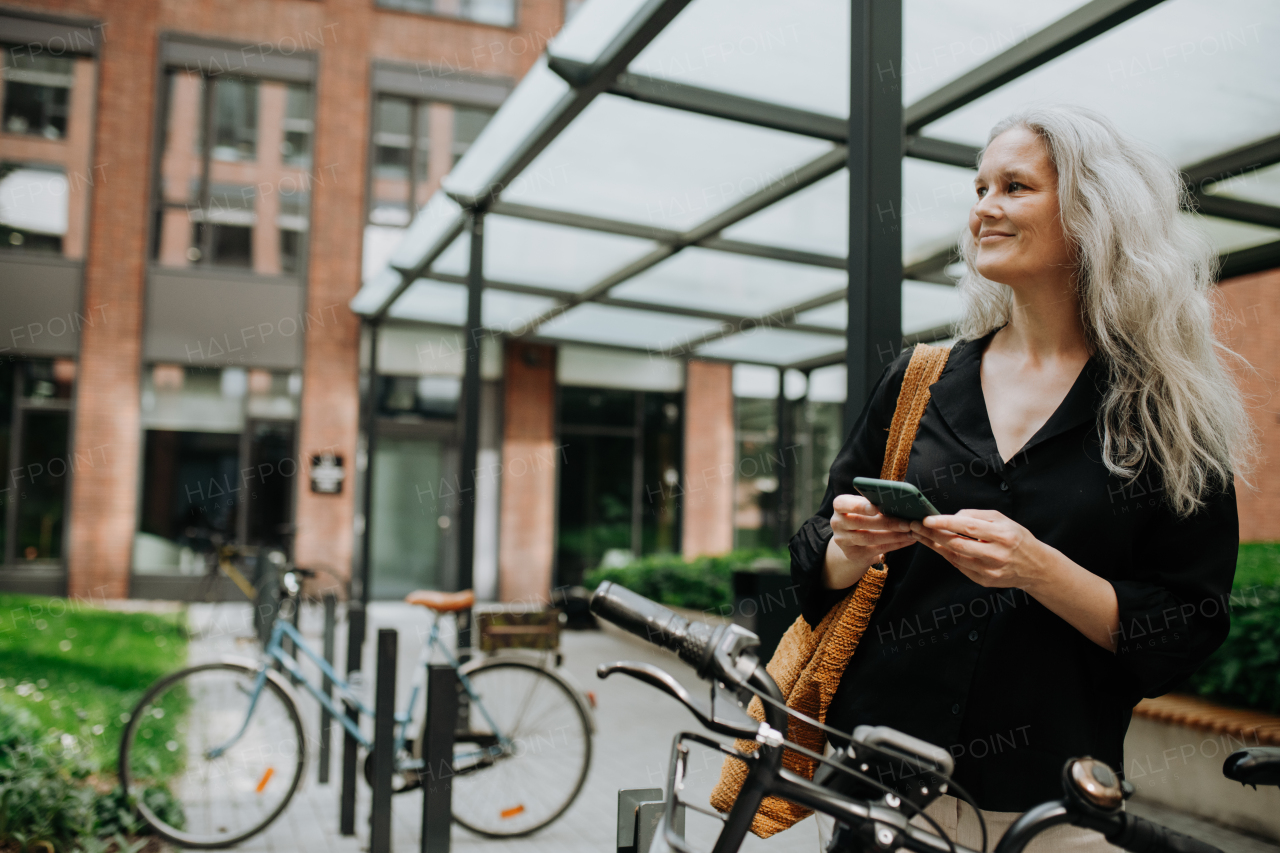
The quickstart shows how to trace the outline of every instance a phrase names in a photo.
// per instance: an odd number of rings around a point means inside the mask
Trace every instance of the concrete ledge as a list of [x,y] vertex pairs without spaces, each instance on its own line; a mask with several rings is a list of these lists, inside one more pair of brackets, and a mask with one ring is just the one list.
[[1255,790],[1224,778],[1221,771],[1226,757],[1240,748],[1280,744],[1280,717],[1254,711],[1231,709],[1196,697],[1173,695],[1144,700],[1135,708],[1124,749],[1125,775],[1137,788],[1137,800],[1155,803],[1280,841],[1280,788],[1266,787]]

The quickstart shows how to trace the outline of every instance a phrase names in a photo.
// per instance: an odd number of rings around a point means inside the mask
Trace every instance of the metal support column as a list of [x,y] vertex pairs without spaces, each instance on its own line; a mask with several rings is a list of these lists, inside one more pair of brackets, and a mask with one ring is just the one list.
[[792,510],[794,503],[796,472],[792,407],[786,396],[785,386],[786,371],[780,368],[778,372],[779,383],[775,409],[776,431],[775,447],[777,459],[775,473],[778,483],[775,493],[775,547],[786,548],[792,536]]
[[[461,447],[460,472],[462,501],[459,510],[457,585],[459,589],[472,589],[474,563],[476,503],[476,471],[478,459],[481,373],[480,369],[481,343],[484,332],[482,324],[483,256],[483,210],[473,209],[469,213],[470,259],[468,278],[468,303],[464,347],[466,355],[462,388]],[[460,656],[467,655],[471,645],[471,611],[462,611],[457,614],[458,637],[457,644]]]
[[851,429],[879,375],[901,349],[902,210],[901,161],[904,146],[902,95],[902,0],[855,0],[851,16],[851,95],[848,149],[849,194],[848,311],[846,362],[848,370],[844,430]]
[[[365,468],[363,474],[362,514],[364,520],[358,569],[352,572],[348,605],[348,628],[346,662],[347,681],[352,681],[352,674],[360,672],[365,637],[371,561],[371,530],[373,474],[377,440],[377,389],[379,322],[368,323],[370,352],[364,390],[362,420],[365,439]],[[344,731],[340,809],[340,833],[349,836],[355,834],[355,801],[358,765],[358,745],[354,737]],[[358,711],[349,703],[343,703],[347,717],[358,723]]]

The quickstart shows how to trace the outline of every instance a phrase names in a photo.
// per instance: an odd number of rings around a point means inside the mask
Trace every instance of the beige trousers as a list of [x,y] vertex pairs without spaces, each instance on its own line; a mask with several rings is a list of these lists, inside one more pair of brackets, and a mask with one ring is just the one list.
[[[981,850],[981,831],[977,817],[972,807],[953,797],[944,795],[926,807],[925,813],[940,825],[946,834],[957,844],[972,850]],[[1028,853],[1121,853],[1121,849],[1110,844],[1099,833],[1068,825],[1054,827],[1038,835],[1027,847]],[[983,816],[987,825],[989,851],[994,850],[996,843],[1022,813],[983,811]],[[825,853],[831,838],[833,819],[817,814],[820,853]],[[931,829],[928,823],[918,816],[912,820],[913,824]]]

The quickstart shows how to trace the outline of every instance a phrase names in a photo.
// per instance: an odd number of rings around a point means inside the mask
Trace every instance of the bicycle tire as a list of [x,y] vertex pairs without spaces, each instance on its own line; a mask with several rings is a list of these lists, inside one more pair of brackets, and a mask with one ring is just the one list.
[[[575,778],[568,789],[562,803],[532,824],[514,824],[509,831],[483,826],[459,813],[457,795],[461,784],[464,794],[469,782],[467,772],[455,773],[453,780],[455,807],[453,811],[454,821],[479,836],[490,838],[510,838],[527,836],[542,829],[560,817],[573,803],[580,793],[589,772],[592,754],[592,724],[575,688],[551,669],[536,663],[500,656],[488,658],[476,665],[466,668],[464,673],[482,693],[487,675],[491,676],[501,670],[522,673],[532,678],[531,684],[544,685],[551,695],[561,698],[566,715],[576,721],[581,738],[581,757]],[[478,778],[491,771],[490,767],[473,771]],[[419,753],[426,734],[415,743],[415,753]],[[534,686],[535,691],[543,688]]]
[[[306,737],[295,699],[274,673],[269,671],[263,693],[270,692],[283,706],[292,725],[296,755],[293,765],[293,775],[282,799],[258,822],[247,829],[208,836],[197,835],[169,824],[154,811],[146,801],[140,779],[132,778],[131,752],[146,716],[145,712],[155,700],[180,682],[199,674],[221,670],[248,678],[255,678],[260,670],[257,664],[220,661],[186,668],[161,678],[150,687],[134,708],[122,734],[118,762],[118,773],[121,786],[142,817],[159,836],[175,844],[194,849],[219,849],[234,846],[266,829],[288,806],[304,778],[306,762]],[[272,773],[264,777],[264,782],[273,777]]]

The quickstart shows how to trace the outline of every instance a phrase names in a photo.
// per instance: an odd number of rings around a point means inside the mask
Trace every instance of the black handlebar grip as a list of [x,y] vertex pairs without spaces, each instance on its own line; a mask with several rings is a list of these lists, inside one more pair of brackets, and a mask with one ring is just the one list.
[[1133,853],[1223,853],[1217,847],[1154,823],[1127,812],[1122,812],[1116,817],[1120,818],[1120,830],[1106,836],[1109,842]]
[[661,605],[610,581],[600,583],[591,600],[590,608],[595,614],[644,639],[649,642],[677,653],[680,658],[702,673],[710,660],[714,647],[715,628],[703,622],[692,622]]

